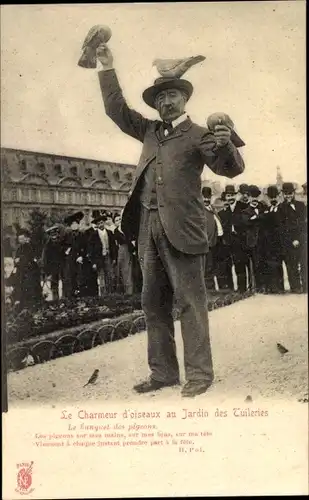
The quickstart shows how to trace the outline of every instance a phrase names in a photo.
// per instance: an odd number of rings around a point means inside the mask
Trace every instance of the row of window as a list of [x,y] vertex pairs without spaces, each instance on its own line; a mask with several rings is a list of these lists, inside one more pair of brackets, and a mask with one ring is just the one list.
[[[35,169],[36,173],[43,175],[47,173],[47,166],[42,162],[36,163]],[[25,174],[29,172],[27,161],[23,158],[19,163],[19,167],[20,173]],[[63,174],[63,166],[60,164],[52,165],[52,170],[54,174],[58,176]],[[93,168],[87,167],[84,171],[84,178],[94,178]],[[76,166],[71,166],[69,169],[70,175],[74,177],[79,175],[79,168]],[[103,180],[107,178],[106,169],[99,169],[99,178]],[[120,177],[119,172],[115,171],[113,174],[114,179],[118,181]],[[132,179],[132,174],[128,173],[126,177]],[[48,169],[50,172],[50,165]]]
[[124,205],[127,197],[117,193],[106,194],[108,193],[71,191],[50,191],[46,189],[20,188],[15,189],[3,189],[3,202],[26,202],[58,204],[89,205],[110,205],[119,204]]

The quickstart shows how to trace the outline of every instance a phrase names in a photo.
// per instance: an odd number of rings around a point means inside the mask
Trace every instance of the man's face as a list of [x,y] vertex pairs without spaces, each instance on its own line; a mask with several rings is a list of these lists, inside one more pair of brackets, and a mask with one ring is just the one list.
[[255,197],[251,196],[250,199],[250,203],[253,207],[257,207],[259,203],[259,197]]
[[25,235],[22,234],[18,236],[18,242],[19,244],[23,244],[26,243],[26,239]]
[[79,229],[79,223],[75,220],[73,223],[72,221],[71,227],[72,231],[78,231]]
[[111,217],[107,217],[105,224],[106,227],[109,227],[113,225],[113,221]]
[[211,198],[209,197],[203,197],[204,205],[207,206],[205,207],[210,206],[211,202]]
[[52,241],[56,241],[58,240],[60,235],[59,232],[51,232],[50,234],[50,238]]
[[235,201],[235,196],[236,195],[232,194],[227,193],[225,196],[225,201],[226,201],[228,205],[233,205],[233,204]]
[[289,203],[291,203],[294,199],[294,193],[284,193],[283,195],[285,200]]
[[121,222],[121,217],[115,217],[114,221],[114,225],[117,227],[119,227]]
[[279,203],[279,197],[277,196],[278,197],[273,197],[269,199],[270,205],[275,206]]
[[245,192],[241,194],[241,201],[245,203],[249,203],[249,193],[247,192]]
[[186,97],[184,93],[177,89],[167,89],[157,94],[155,101],[155,105],[158,112],[162,120],[165,121],[170,122],[176,119],[184,113],[186,101],[187,101]]
[[103,220],[99,220],[101,221],[98,221],[96,225],[97,225],[98,229],[103,230],[104,230],[105,226],[105,221]]

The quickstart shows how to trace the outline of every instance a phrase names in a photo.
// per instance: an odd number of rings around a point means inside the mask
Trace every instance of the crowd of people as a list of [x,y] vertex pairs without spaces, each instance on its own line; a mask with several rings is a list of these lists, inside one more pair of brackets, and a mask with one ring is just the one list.
[[[205,186],[202,191],[204,201],[210,247],[206,256],[205,281],[208,290],[236,290],[243,292],[250,289],[260,293],[284,293],[283,263],[285,263],[291,293],[307,293],[307,270],[306,207],[303,202],[295,200],[295,189],[292,183],[283,183],[282,194],[275,185],[267,188],[267,203],[261,200],[261,192],[258,186],[241,184],[237,192],[234,185],[227,185],[221,196],[223,208],[217,211],[212,203],[212,189]],[[137,243],[128,239],[121,230],[121,213],[93,210],[91,225],[84,231],[80,225],[85,215],[81,211],[65,217],[62,224],[56,224],[46,229],[46,239],[41,258],[37,258],[35,249],[31,242],[31,235],[27,229],[20,229],[17,236],[18,244],[14,258],[14,268],[5,285],[12,287],[12,302],[22,308],[30,304],[37,303],[42,299],[44,285],[48,280],[51,299],[101,296],[105,294],[122,293],[129,295],[142,292],[142,275],[138,260]]]
[[267,202],[261,200],[262,193],[257,185],[240,184],[238,194],[233,185],[227,185],[221,197],[224,203],[224,208],[216,213],[211,203],[211,188],[203,187],[203,197],[206,210],[215,230],[210,235],[210,250],[207,254],[205,276],[207,288],[211,289],[215,287],[215,278],[219,289],[233,289],[233,266],[237,281],[237,288],[241,293],[251,288],[260,293],[284,293],[284,284],[283,263],[285,263],[291,293],[307,293],[307,234],[306,205],[302,202],[295,199],[295,189],[292,182],[284,182],[281,194],[276,185],[267,187]]
[[85,214],[80,211],[65,217],[62,224],[56,224],[46,229],[46,238],[41,257],[37,258],[37,253],[31,241],[31,233],[26,229],[20,229],[17,234],[18,244],[14,258],[14,267],[13,271],[6,281],[6,285],[12,288],[12,302],[18,305],[21,309],[32,304],[39,303],[42,298],[44,285],[48,282],[50,287],[51,297],[54,300],[60,299],[60,294],[63,298],[92,297],[115,293],[121,293],[129,295],[140,293],[142,280],[137,255],[136,243],[128,240],[121,230],[121,214],[95,210],[92,214],[91,226],[84,230],[80,227]]

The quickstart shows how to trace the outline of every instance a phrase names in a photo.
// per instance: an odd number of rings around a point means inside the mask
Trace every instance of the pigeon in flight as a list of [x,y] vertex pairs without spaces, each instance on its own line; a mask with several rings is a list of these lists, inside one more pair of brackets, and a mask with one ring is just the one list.
[[88,381],[83,387],[85,387],[89,384],[93,384],[97,381],[99,373],[99,369],[95,369],[93,373]]
[[152,62],[154,67],[155,65],[158,71],[161,76],[171,78],[178,78],[182,77],[184,73],[194,65],[207,59],[203,56],[199,55],[199,56],[192,57],[179,59],[156,59]]
[[78,62],[78,66],[85,68],[96,68],[97,64],[97,60],[96,51],[99,46],[100,45],[108,42],[112,34],[111,30],[108,26],[100,25],[94,25],[89,31],[86,37],[82,47],[82,54]]

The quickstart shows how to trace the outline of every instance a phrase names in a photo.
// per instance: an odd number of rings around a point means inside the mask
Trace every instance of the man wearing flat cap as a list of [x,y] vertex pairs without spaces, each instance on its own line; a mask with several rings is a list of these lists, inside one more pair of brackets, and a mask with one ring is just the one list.
[[286,265],[290,289],[292,293],[299,293],[307,291],[307,283],[306,266],[303,255],[306,229],[306,208],[304,203],[295,199],[295,185],[291,182],[284,182],[282,186],[282,190],[284,201],[279,205],[278,214],[280,222],[280,228],[281,242],[283,253],[283,259]]
[[179,384],[179,370],[174,337],[174,325],[172,313],[174,300],[181,311],[180,319],[184,346],[184,358],[186,383],[182,391],[182,396],[191,397],[207,391],[213,380],[214,375],[209,334],[206,290],[204,276],[205,255],[208,247],[205,212],[201,189],[201,175],[205,164],[217,174],[232,178],[244,171],[244,162],[237,148],[231,140],[231,127],[218,122],[213,132],[192,122],[185,112],[185,106],[193,92],[193,85],[188,81],[180,78],[160,77],[143,94],[144,101],[159,113],[161,120],[147,119],[127,105],[113,67],[113,57],[110,49],[105,44],[98,49],[97,55],[104,69],[98,73],[106,114],[127,134],[143,143],[142,153],[135,173],[131,193],[123,212],[122,227],[129,239],[138,241],[138,250],[143,276],[142,304],[146,319],[148,335],[148,361],[151,373],[150,379],[135,386],[135,392],[144,393]]

